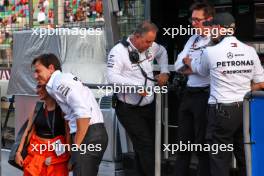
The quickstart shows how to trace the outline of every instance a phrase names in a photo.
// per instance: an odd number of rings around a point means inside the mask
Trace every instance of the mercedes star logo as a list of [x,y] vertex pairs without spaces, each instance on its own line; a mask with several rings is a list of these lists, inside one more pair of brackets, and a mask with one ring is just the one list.
[[232,59],[233,57],[233,53],[229,52],[227,54],[227,58]]

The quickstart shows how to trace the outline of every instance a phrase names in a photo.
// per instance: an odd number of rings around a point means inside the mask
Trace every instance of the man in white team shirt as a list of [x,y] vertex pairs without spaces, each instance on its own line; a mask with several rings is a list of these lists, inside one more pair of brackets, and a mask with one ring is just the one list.
[[[161,68],[161,73],[155,77],[159,85],[165,85],[168,79],[168,60],[167,53],[164,47],[154,42],[158,30],[155,24],[145,21],[138,25],[132,35],[122,41],[113,47],[108,56],[107,75],[107,79],[109,83],[123,85],[135,85],[146,86],[150,88],[154,86],[154,80],[152,63],[155,57]],[[154,168],[155,154],[154,156],[155,143],[154,139],[155,133],[155,118],[154,93],[147,95],[144,93],[127,93],[123,92],[116,95],[118,99],[115,109],[119,120],[126,130],[132,141],[136,157],[136,162],[138,167],[138,171],[141,176],[154,176]]]
[[[39,85],[45,85],[48,92],[57,102],[65,114],[65,119],[69,126],[72,140],[70,141],[73,145],[71,149],[71,159],[73,167],[73,172],[74,176],[97,176],[99,166],[108,143],[108,138],[104,124],[103,116],[99,107],[90,89],[82,84],[83,83],[70,73],[62,73],[60,63],[58,59],[55,55],[50,53],[51,54],[43,54],[37,57],[32,61],[32,65],[34,68],[34,76]],[[76,151],[76,147],[78,147],[79,151]]]
[[[209,96],[209,76],[202,76],[198,74],[191,73],[190,68],[183,64],[183,58],[190,58],[194,60],[200,61],[200,57],[203,50],[210,42],[210,38],[209,31],[204,28],[203,24],[204,22],[212,19],[215,13],[214,8],[210,5],[206,3],[197,2],[199,3],[194,3],[191,7],[192,15],[191,19],[192,25],[200,33],[192,36],[187,42],[183,50],[179,55],[175,63],[175,70],[178,72],[188,76],[187,88],[185,88],[181,104],[180,104],[178,116],[178,124],[179,126],[177,132],[178,137],[178,141],[188,145],[188,141],[193,144],[205,144],[206,121],[207,122],[206,114],[207,110],[207,103]],[[189,166],[191,162],[191,157],[192,151],[180,151],[177,154],[177,158],[175,166],[175,174],[178,176],[184,176],[189,175]],[[199,161],[199,174],[205,176],[209,176],[209,159],[208,152],[198,151],[193,151],[196,153]]]
[[222,151],[219,150],[217,154],[213,154],[211,150],[210,158],[211,176],[229,176],[229,171],[232,155],[232,151],[234,152],[239,170],[239,176],[246,176],[243,137],[243,104],[242,102],[245,94],[251,90],[251,84],[252,80],[256,85],[261,85],[264,80],[264,71],[262,67],[258,56],[255,49],[239,41],[233,36],[229,35],[233,33],[235,25],[235,21],[231,14],[227,13],[218,13],[215,17],[208,25],[212,26],[212,30],[218,29],[218,34],[212,36],[212,40],[219,43],[217,45],[208,47],[204,50],[201,62],[192,61],[189,59],[185,59],[184,63],[190,66],[193,72],[205,76],[210,75],[210,92],[208,118],[208,124],[206,138],[209,144],[213,145],[218,144],[218,149],[222,148]]

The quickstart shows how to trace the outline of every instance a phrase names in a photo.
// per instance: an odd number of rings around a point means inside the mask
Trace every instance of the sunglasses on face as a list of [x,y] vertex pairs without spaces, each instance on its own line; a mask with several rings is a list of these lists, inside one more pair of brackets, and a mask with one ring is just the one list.
[[189,20],[190,24],[191,23],[193,22],[198,23],[206,19],[207,18],[201,18],[203,19],[198,18],[194,18],[190,17]]

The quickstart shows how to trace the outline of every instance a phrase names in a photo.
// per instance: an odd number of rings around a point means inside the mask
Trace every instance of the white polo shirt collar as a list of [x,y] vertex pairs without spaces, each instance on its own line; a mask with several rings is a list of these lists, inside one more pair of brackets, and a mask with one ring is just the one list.
[[61,72],[60,70],[55,70],[57,71],[53,72],[46,86],[49,88],[52,88],[53,83],[56,76],[62,73]]

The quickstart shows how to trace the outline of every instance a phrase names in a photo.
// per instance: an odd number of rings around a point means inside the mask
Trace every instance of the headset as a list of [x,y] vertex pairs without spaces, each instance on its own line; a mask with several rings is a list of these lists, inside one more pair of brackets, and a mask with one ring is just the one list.
[[[127,41],[127,37],[123,37],[121,41],[119,41],[122,45],[128,49],[129,57],[130,60],[132,64],[137,64],[140,69],[141,72],[145,79],[144,86],[148,85],[147,84],[147,80],[150,80],[154,82],[158,82],[157,81],[156,79],[149,78],[147,75],[147,74],[140,65],[140,61],[141,62],[139,58],[140,58],[139,54],[137,50],[132,48],[130,45],[131,44]],[[138,100],[137,107],[142,102],[143,98],[143,97],[142,95],[139,101]]]
[[142,74],[145,78],[154,82],[158,82],[157,81],[156,79],[153,79],[147,76],[147,74],[140,65],[139,63],[141,62],[139,58],[140,58],[138,51],[134,49],[129,45],[131,44],[127,41],[127,37],[123,37],[121,41],[119,41],[122,45],[128,49],[129,57],[130,60],[132,64],[136,64],[138,65],[140,69]]
[[127,48],[129,53],[129,58],[132,64],[138,64],[139,62],[139,55],[138,51],[137,51],[131,47],[129,42],[127,41],[127,37],[123,37],[121,41],[120,42],[123,46]]

